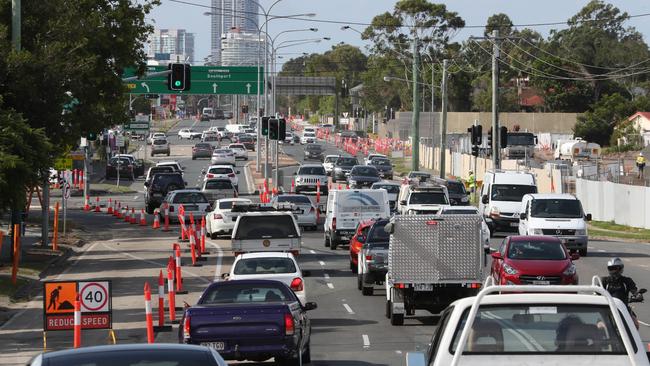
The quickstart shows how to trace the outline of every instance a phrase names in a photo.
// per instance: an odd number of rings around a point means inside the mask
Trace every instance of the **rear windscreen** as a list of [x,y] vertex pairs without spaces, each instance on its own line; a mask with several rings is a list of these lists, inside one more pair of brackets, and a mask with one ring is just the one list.
[[275,215],[271,216],[241,216],[239,219],[238,227],[235,233],[235,239],[245,240],[248,239],[263,239],[286,238],[295,238],[299,237],[297,232],[291,215]]
[[219,180],[217,181],[210,181],[206,182],[205,189],[211,190],[226,189],[233,189],[232,183],[228,180]]

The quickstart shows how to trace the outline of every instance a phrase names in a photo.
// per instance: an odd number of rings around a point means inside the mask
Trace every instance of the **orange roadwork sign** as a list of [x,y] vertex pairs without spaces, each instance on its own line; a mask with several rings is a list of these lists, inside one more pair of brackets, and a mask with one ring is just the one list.
[[53,314],[74,313],[74,304],[77,292],[77,286],[76,282],[49,282],[45,284],[44,294],[45,300],[44,305],[45,314]]

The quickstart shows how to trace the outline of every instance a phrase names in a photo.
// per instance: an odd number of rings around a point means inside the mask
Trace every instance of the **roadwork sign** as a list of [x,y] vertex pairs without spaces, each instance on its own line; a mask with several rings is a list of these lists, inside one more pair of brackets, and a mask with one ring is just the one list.
[[44,282],[43,306],[44,312],[44,331],[67,330],[72,330],[74,325],[74,304],[78,293],[80,295],[81,305],[81,321],[82,329],[112,329],[112,307],[111,282],[107,280],[78,282],[74,281],[66,281]]

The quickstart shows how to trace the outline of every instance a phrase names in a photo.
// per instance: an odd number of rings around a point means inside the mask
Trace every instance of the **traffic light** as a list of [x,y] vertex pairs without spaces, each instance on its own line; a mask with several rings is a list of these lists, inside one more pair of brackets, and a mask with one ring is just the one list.
[[493,131],[491,127],[488,131],[487,141],[487,145],[488,149],[492,150],[493,136]]
[[471,144],[474,145],[481,145],[482,141],[482,126],[480,125],[475,125],[477,126],[472,126],[466,130],[470,133],[471,139]]
[[90,132],[86,135],[86,139],[89,141],[96,141],[97,139],[97,134],[94,132]]
[[177,63],[168,64],[168,68],[171,72],[168,76],[168,90],[177,91],[183,91],[190,90],[191,78],[191,67],[189,64]]
[[262,135],[264,136],[268,136],[269,128],[269,121],[270,117],[262,117]]
[[499,136],[500,140],[500,148],[506,148],[507,146],[507,141],[508,131],[507,127],[503,126],[500,127],[500,132]]
[[248,105],[242,105],[241,109],[243,114],[247,114],[248,112]]
[[473,156],[478,157],[479,153],[479,149],[478,145],[473,145],[471,151],[472,151],[471,153]]
[[278,140],[282,141],[285,140],[286,136],[286,121],[283,117],[282,119],[279,119],[278,126]]
[[278,140],[279,124],[279,120],[275,118],[271,118],[268,122],[268,136],[270,140]]

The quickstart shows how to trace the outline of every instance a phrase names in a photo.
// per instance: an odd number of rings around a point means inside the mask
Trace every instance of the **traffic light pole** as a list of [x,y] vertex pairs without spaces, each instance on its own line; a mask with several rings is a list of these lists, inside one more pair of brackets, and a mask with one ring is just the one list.
[[500,144],[499,131],[498,108],[498,100],[499,96],[498,92],[499,80],[499,66],[498,62],[499,54],[499,30],[494,30],[492,34],[493,40],[492,65],[492,134],[493,138],[492,145],[492,151],[493,169],[500,169]]
[[275,172],[274,181],[274,185],[279,191],[280,185],[281,187],[279,180],[279,144],[280,128],[280,124],[278,120],[277,128],[277,132],[278,140],[275,140],[275,158],[274,156],[275,164]]
[[412,165],[411,169],[415,171],[419,170],[419,119],[420,105],[419,88],[418,84],[419,80],[419,69],[418,44],[418,39],[414,38],[412,42],[413,64],[413,104],[411,133],[412,155]]
[[[478,203],[477,198],[478,185],[477,182],[477,156],[475,155],[473,159],[474,163],[474,168],[473,172],[474,180],[474,191],[472,192],[473,198],[473,202]],[[474,126],[478,126],[479,125],[479,121],[478,120],[474,120]],[[482,135],[481,138],[482,140]]]
[[448,72],[447,74],[448,61],[447,59],[443,60],[442,81],[442,96],[441,109],[442,115],[440,127],[440,178],[445,179],[446,163],[446,151],[447,117],[448,100],[447,95],[447,86]]

